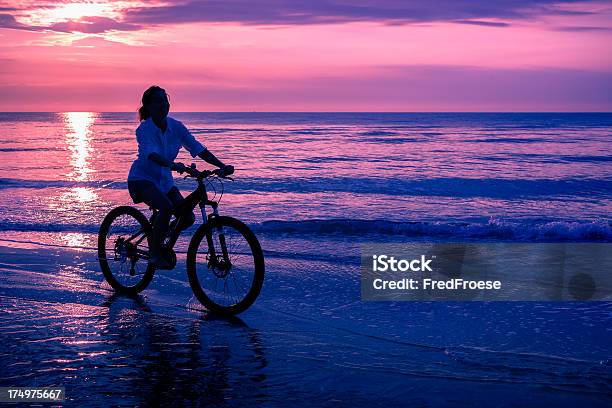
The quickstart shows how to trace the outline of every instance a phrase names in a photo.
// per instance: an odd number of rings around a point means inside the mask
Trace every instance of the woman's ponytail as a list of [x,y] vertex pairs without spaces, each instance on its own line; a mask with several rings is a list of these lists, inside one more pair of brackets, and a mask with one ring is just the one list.
[[141,121],[143,121],[149,118],[150,116],[150,114],[147,108],[143,105],[138,109],[139,119]]

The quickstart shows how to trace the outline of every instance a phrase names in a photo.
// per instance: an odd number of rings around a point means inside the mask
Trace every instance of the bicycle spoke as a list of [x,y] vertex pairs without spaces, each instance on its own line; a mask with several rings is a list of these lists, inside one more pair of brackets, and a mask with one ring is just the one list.
[[105,238],[105,256],[110,272],[117,283],[124,287],[132,287],[139,283],[147,271],[148,253],[148,240],[143,225],[135,218],[132,215],[124,213],[117,216],[108,228]]
[[[249,294],[255,275],[255,267],[250,245],[241,232],[228,226],[223,226],[223,233],[229,262],[229,266],[225,264],[222,255],[222,248],[219,233],[217,229],[212,230],[212,241],[215,248],[215,259],[209,256],[211,268],[205,266],[206,262],[198,262],[197,274],[201,289],[215,303],[227,307],[240,303]],[[202,239],[198,253],[203,254],[209,253],[207,239]],[[224,270],[221,268],[230,268]]]

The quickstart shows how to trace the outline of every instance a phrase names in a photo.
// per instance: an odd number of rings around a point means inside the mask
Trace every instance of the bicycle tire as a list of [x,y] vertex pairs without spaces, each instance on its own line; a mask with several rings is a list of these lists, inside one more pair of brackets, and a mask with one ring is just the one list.
[[121,206],[115,208],[109,212],[102,222],[98,235],[98,257],[101,269],[106,280],[112,288],[118,292],[133,295],[138,293],[145,289],[150,283],[154,274],[155,268],[147,264],[146,269],[141,278],[136,284],[128,286],[121,283],[114,275],[109,265],[107,257],[106,239],[113,221],[123,215],[131,216],[138,222],[145,231],[147,242],[147,248],[149,248],[152,241],[152,228],[148,220],[141,211],[131,206]]
[[[260,243],[255,235],[246,224],[232,217],[223,216],[219,216],[211,219],[208,223],[201,226],[197,229],[191,240],[187,255],[187,273],[191,287],[196,297],[209,311],[220,314],[233,315],[241,313],[250,307],[258,297],[263,285],[265,270],[265,265],[263,253]],[[232,228],[239,233],[246,239],[252,254],[254,270],[251,286],[244,298],[237,303],[227,306],[219,304],[212,299],[206,293],[203,289],[197,274],[197,268],[196,261],[200,244],[204,238],[212,235],[212,231],[220,227]]]

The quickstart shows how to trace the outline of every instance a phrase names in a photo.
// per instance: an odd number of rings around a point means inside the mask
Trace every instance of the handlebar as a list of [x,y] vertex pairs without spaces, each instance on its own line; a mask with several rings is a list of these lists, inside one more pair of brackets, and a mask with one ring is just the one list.
[[[192,163],[191,166],[185,168],[186,177],[190,177],[195,178],[199,180],[202,180],[206,178],[214,176],[220,178],[229,180],[234,181],[234,179],[228,175],[222,174],[221,169],[209,170],[201,170],[201,171],[196,168],[195,164]],[[181,174],[183,172],[176,171]]]

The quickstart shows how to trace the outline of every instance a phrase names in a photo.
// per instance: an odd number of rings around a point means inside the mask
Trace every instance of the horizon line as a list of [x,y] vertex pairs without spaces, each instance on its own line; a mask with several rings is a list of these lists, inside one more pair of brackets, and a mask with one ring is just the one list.
[[[257,111],[251,110],[249,111],[172,111],[169,115],[173,114],[206,113],[253,113],[296,114],[304,113],[315,114],[336,114],[341,113],[352,114],[361,113],[365,114],[370,113],[416,114],[433,113],[487,113],[498,114],[502,113],[513,114],[540,114],[545,113],[552,114],[585,113],[610,114],[612,111],[585,111],[581,110],[571,111],[488,111],[444,111],[446,110],[434,111],[431,110],[427,111]],[[61,111],[0,111],[0,114],[33,113],[123,113],[132,113],[138,115],[138,111],[113,111],[101,110],[97,111],[91,110],[65,110]]]

